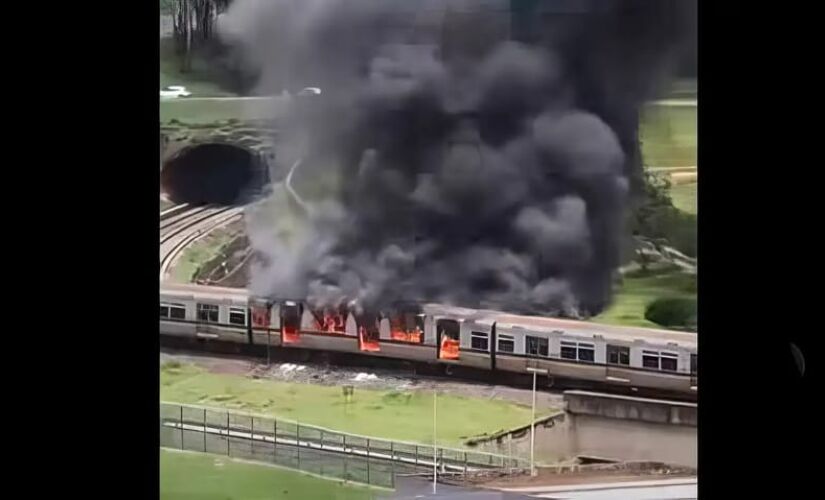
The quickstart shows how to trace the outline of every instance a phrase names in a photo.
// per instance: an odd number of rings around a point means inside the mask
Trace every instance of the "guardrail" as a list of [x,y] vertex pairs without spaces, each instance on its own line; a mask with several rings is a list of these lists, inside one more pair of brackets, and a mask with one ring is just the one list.
[[396,474],[423,474],[432,473],[434,462],[440,473],[465,476],[494,470],[520,473],[528,467],[527,460],[492,453],[444,447],[436,447],[432,445],[357,435],[273,417],[177,403],[162,402],[160,406],[160,444],[164,447],[221,454],[252,460],[272,463],[328,477],[377,486],[393,488]]

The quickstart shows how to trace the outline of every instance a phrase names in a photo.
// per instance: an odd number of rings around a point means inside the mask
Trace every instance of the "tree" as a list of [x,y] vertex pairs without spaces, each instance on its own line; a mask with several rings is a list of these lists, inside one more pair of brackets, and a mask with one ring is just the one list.
[[671,210],[677,210],[673,206],[670,194],[670,182],[668,177],[644,170],[642,181],[642,192],[638,203],[632,213],[631,228],[631,233],[637,241],[636,250],[637,260],[642,268],[646,270],[650,260],[644,249],[644,242],[661,253],[662,245],[666,243],[666,235],[662,228],[661,222],[663,214]]
[[197,48],[204,46],[213,41],[217,16],[228,8],[231,0],[160,0],[160,12],[173,15],[173,27],[175,43],[178,53],[182,55],[182,71],[187,71],[191,69],[192,52]]

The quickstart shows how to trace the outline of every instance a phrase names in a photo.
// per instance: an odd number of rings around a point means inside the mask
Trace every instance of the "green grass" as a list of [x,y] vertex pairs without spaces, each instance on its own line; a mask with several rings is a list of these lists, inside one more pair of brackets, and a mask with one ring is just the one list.
[[227,227],[217,229],[191,245],[185,249],[175,264],[173,271],[173,276],[175,281],[183,283],[191,282],[200,266],[217,256],[225,246],[230,243],[237,231],[233,230]]
[[214,80],[207,62],[197,57],[193,58],[190,71],[182,72],[179,57],[175,52],[172,38],[164,38],[160,40],[159,63],[159,78],[160,88],[171,85],[183,85],[195,96],[234,96],[235,94],[220,87]]
[[[175,367],[161,367],[161,400],[215,407],[225,407],[258,414],[269,415],[351,433],[405,441],[428,442],[432,440],[433,395],[428,391],[403,391],[373,390],[356,387],[353,400],[349,405],[345,403],[341,387],[281,382],[251,378],[235,375],[210,373],[199,367],[191,365],[182,365]],[[502,401],[451,395],[438,395],[438,437],[441,444],[459,447],[467,438],[487,434],[529,423],[531,411],[529,407]],[[550,414],[547,409],[538,416]]]
[[229,119],[250,120],[266,119],[274,116],[273,108],[263,99],[250,100],[236,99],[221,99],[217,100],[199,99],[195,97],[164,100],[159,101],[160,121],[164,123],[174,119],[182,122],[203,124],[224,121]]
[[685,212],[693,214],[697,214],[697,192],[698,182],[687,182],[689,183],[675,184],[671,186],[670,192],[673,203],[675,207]]
[[642,115],[640,135],[642,143],[642,151],[645,165],[655,167],[670,167],[697,166],[697,107],[647,105],[643,111]]
[[664,297],[696,297],[695,278],[685,273],[675,270],[660,272],[650,272],[649,274],[640,276],[638,271],[624,278],[623,284],[617,289],[611,306],[599,316],[595,317],[594,321],[620,325],[656,328],[662,328],[644,318],[645,309],[653,300]]
[[238,461],[218,455],[160,450],[160,498],[166,500],[201,500],[314,499],[357,500],[375,498],[375,491],[365,487],[328,480],[272,466]]

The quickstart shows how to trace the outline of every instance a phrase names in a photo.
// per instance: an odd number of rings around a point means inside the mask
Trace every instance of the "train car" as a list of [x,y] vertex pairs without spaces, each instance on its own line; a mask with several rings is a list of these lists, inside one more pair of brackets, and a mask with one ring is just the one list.
[[375,356],[443,366],[448,375],[456,367],[518,375],[529,373],[528,368],[546,369],[548,379],[561,379],[640,389],[652,389],[692,395],[697,389],[697,334],[645,328],[624,327],[563,319],[516,315],[488,310],[480,310],[434,304],[400,307],[382,315],[356,315],[342,309],[313,310],[298,300],[269,301],[250,296],[246,290],[192,285],[163,284],[160,295],[160,334],[284,348],[298,348]]
[[550,376],[591,381],[623,386],[688,392],[697,390],[696,368],[697,358],[696,334],[653,329],[625,327],[551,318],[508,315],[495,316],[499,344],[495,356],[497,370],[527,373],[526,367],[546,369]]
[[206,340],[210,339],[243,344],[250,343],[248,324],[249,296],[245,289],[210,287],[182,284],[164,284],[160,292],[160,333],[164,335],[196,338]]

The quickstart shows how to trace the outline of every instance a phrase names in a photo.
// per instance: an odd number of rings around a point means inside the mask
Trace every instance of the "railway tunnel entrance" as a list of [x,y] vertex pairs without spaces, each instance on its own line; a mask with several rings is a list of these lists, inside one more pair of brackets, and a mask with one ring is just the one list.
[[203,143],[187,146],[177,151],[163,162],[160,175],[161,191],[167,195],[170,200],[176,203],[228,205],[246,202],[262,189],[267,180],[267,168],[265,162],[260,155],[244,147],[227,143]]

